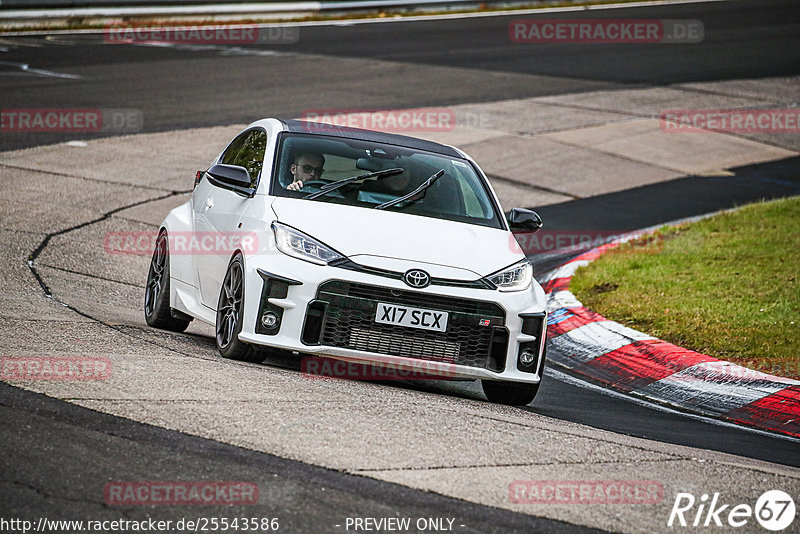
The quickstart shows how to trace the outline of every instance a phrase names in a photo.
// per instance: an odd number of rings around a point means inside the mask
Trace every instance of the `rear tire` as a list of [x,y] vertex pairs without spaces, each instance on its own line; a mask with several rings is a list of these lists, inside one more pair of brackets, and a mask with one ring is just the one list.
[[217,308],[215,330],[215,340],[218,351],[225,358],[254,363],[263,362],[264,354],[250,345],[239,340],[238,336],[242,329],[243,321],[242,313],[244,298],[244,264],[242,255],[237,253],[230,263],[221,288]]
[[145,292],[144,311],[146,321],[149,326],[175,332],[184,332],[188,327],[192,319],[178,318],[172,316],[170,305],[170,274],[168,241],[166,231],[161,231],[158,236],[149,269]]
[[523,406],[527,405],[533,401],[537,394],[540,384],[535,384],[511,382],[485,380],[481,380],[482,389],[487,397],[491,402],[502,404],[518,406]]

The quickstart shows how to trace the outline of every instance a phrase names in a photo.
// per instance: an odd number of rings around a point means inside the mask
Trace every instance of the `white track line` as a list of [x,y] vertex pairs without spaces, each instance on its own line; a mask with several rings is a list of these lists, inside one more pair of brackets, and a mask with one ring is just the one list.
[[31,68],[29,64],[17,62],[4,61],[0,61],[0,65],[13,67],[18,69],[22,72],[36,75],[60,78],[73,79],[80,79],[84,77],[80,75],[62,73],[41,69]]

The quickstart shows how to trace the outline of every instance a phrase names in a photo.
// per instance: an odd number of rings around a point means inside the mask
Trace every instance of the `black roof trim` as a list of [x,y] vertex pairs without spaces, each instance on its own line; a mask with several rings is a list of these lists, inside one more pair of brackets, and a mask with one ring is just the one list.
[[303,121],[299,120],[281,120],[290,132],[316,134],[390,144],[432,152],[452,157],[463,158],[461,154],[452,147],[438,143],[407,136],[354,128],[343,127],[321,123]]

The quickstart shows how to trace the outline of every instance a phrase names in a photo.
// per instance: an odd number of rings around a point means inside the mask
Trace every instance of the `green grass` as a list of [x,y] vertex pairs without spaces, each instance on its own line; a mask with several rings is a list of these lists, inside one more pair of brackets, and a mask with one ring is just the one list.
[[587,267],[578,269],[570,288],[584,305],[609,318],[678,345],[771,374],[800,378],[800,215],[800,196],[787,199],[754,204],[688,225],[663,229],[647,239],[611,250]]

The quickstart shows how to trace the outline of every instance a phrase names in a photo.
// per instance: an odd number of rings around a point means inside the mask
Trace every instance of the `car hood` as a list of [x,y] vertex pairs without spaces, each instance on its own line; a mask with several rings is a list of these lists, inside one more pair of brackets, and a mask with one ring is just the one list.
[[281,197],[274,200],[272,206],[278,221],[304,232],[328,245],[352,260],[365,265],[403,272],[413,267],[424,268],[433,276],[455,279],[470,280],[491,274],[524,258],[512,234],[504,230],[457,222],[387,211]]

